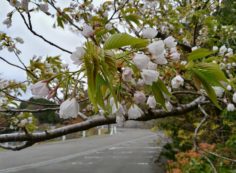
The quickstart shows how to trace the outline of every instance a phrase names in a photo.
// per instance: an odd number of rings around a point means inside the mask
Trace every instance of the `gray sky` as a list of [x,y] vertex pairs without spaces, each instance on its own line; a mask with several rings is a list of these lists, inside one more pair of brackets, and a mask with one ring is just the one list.
[[[20,56],[24,63],[27,64],[29,63],[29,59],[33,57],[33,55],[42,56],[49,56],[62,55],[62,59],[67,63],[71,64],[70,56],[68,54],[61,51],[54,47],[49,45],[40,39],[32,35],[27,29],[22,20],[20,16],[16,13],[13,18],[12,27],[8,28],[1,22],[6,18],[6,14],[14,9],[5,1],[1,1],[0,12],[0,31],[6,32],[9,36],[14,37],[20,36],[25,42],[23,45],[18,44],[18,48],[23,52]],[[64,30],[59,28],[52,28],[53,20],[49,17],[42,13],[33,13],[32,16],[32,20],[33,26],[35,31],[42,35],[49,40],[53,42],[70,51],[74,51],[76,47],[82,45],[85,39],[78,34],[73,33],[67,29]],[[14,79],[18,81],[22,81],[26,79],[25,72],[18,69],[9,65],[2,61],[0,61],[0,69],[1,77],[7,79]],[[0,55],[9,61],[14,63],[18,62],[14,54],[10,53],[6,50],[0,51]],[[95,3],[97,4],[99,0],[96,0]]]

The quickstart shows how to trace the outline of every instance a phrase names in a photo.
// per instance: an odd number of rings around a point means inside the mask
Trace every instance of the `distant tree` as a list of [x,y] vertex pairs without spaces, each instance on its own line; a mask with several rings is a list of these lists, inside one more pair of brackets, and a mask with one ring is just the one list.
[[[47,100],[43,98],[30,98],[28,103],[24,102],[21,103],[19,107],[19,109],[31,109],[29,110],[38,109],[49,108],[53,106],[56,106],[56,104],[52,101]],[[55,124],[60,122],[60,119],[58,115],[55,111],[53,111],[47,110],[49,111],[41,112],[36,112],[32,113],[34,117],[38,120],[39,123],[42,123]]]

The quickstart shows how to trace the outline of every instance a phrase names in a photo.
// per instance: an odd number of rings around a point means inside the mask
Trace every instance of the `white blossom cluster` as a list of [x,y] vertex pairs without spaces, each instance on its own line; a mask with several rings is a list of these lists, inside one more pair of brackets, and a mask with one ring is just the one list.
[[[158,71],[158,65],[163,65],[168,64],[167,55],[171,61],[180,61],[180,55],[178,52],[176,47],[177,43],[171,35],[164,40],[158,40],[151,43],[147,46],[149,52],[151,53],[151,57],[143,53],[135,53],[132,61],[135,66],[140,70],[141,74],[141,79],[138,79],[136,86],[151,85],[157,81],[160,75]],[[147,97],[143,91],[136,91],[133,98],[134,104],[129,107],[128,111],[128,115],[129,119],[135,119],[140,117],[143,113],[138,105],[148,105],[152,109],[156,108],[157,103],[154,96],[151,95]],[[131,68],[125,66],[122,73],[122,81],[129,82],[133,83],[134,79],[133,78],[133,72]],[[151,28],[145,28],[142,33],[142,37],[149,39],[155,38],[158,33],[157,29]],[[173,89],[178,89],[184,85],[184,80],[180,75],[176,75],[171,81],[171,85]],[[173,107],[167,98],[166,107],[167,111],[171,111]],[[183,62],[185,66],[186,63]]]
[[11,119],[11,123],[10,128],[12,129],[19,128],[23,128],[28,125],[31,124],[35,123],[34,122],[34,118],[30,115],[26,115],[23,113],[22,113],[17,116]]

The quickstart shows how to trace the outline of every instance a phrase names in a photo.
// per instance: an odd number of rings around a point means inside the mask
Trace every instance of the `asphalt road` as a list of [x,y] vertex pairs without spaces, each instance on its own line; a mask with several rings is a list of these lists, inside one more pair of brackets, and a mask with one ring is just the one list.
[[118,129],[118,133],[111,136],[97,136],[73,140],[69,140],[64,142],[57,142],[46,144],[41,144],[19,151],[6,151],[0,152],[0,173],[8,173],[12,172],[23,173],[102,173],[162,173],[163,171],[159,168],[155,162],[160,152],[165,139],[161,133],[154,133],[148,130],[134,129]]

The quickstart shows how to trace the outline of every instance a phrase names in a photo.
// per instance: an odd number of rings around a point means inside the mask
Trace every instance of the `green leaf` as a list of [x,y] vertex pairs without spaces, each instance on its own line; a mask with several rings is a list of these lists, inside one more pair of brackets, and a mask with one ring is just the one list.
[[196,50],[191,52],[188,57],[188,60],[191,61],[197,60],[203,58],[204,58],[215,53],[214,51],[211,51],[207,49],[201,48],[200,48]]
[[104,110],[105,108],[105,107],[103,95],[102,87],[106,85],[107,84],[106,82],[100,74],[98,74],[96,78],[96,100],[97,104],[103,108]]
[[222,109],[218,103],[217,98],[217,97],[214,90],[210,84],[208,80],[209,79],[205,77],[204,74],[203,74],[195,69],[192,70],[196,78],[198,78],[201,83],[203,86],[208,95],[208,96],[213,103],[214,103],[217,108]]
[[157,82],[158,86],[160,87],[161,91],[170,97],[172,96],[170,92],[169,91],[166,86],[160,78]]
[[137,15],[132,14],[124,17],[127,21],[131,21],[137,24],[138,26],[140,24],[139,20],[139,16]]
[[125,33],[117,33],[119,34],[114,34],[109,38],[105,41],[104,48],[105,49],[111,49],[120,48],[126,46],[141,47],[145,47],[147,45],[148,41],[144,39],[137,38]]
[[195,78],[196,77],[198,79],[203,86],[212,102],[220,109],[221,109],[220,105],[218,103],[216,95],[214,89],[211,87],[215,86],[219,86],[223,88],[226,88],[220,83],[223,81],[227,83],[229,83],[223,72],[216,63],[199,63],[199,64],[195,64],[190,68],[189,68],[192,72]]
[[97,75],[99,71],[99,67],[98,55],[98,51],[95,45],[91,42],[87,42],[86,45],[86,53],[83,59],[84,61],[85,69],[87,77],[88,87],[88,95],[90,100],[95,107],[96,111],[97,109],[96,92],[96,83]]
[[220,83],[223,81],[227,83],[228,83],[228,81],[225,75],[221,69],[220,68],[218,64],[212,63],[201,63],[194,65],[195,72],[196,71],[197,71],[202,74],[202,75],[206,80],[207,82],[211,84],[211,85],[225,87]]
[[63,18],[60,16],[57,17],[57,22],[58,26],[64,29],[64,25]]
[[165,99],[161,89],[160,88],[159,84],[157,83],[159,82],[154,82],[152,85],[152,91],[157,102],[161,104],[161,106],[165,108]]

